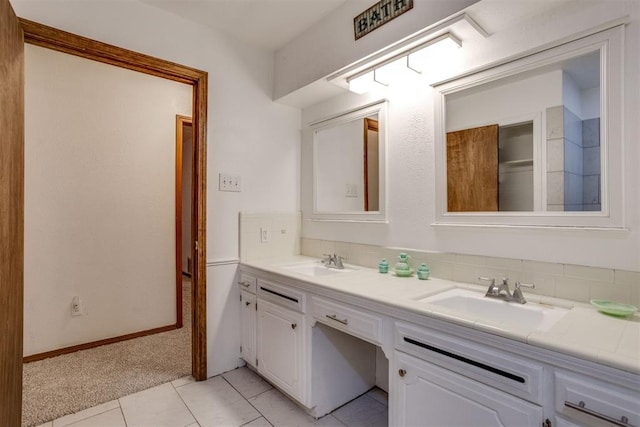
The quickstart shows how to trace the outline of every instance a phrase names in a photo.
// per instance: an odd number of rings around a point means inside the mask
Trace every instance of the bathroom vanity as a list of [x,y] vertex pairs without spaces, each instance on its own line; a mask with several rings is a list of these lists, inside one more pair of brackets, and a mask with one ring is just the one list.
[[510,309],[504,319],[493,316],[500,308],[481,313],[451,304],[450,290],[463,290],[473,297],[481,296],[482,287],[437,279],[401,278],[364,267],[349,266],[344,270],[328,269],[313,258],[295,257],[284,260],[243,262],[238,273],[241,292],[242,358],[260,374],[316,417],[321,417],[358,396],[376,385],[376,353],[380,348],[388,360],[389,425],[560,426],[603,425],[640,426],[640,354],[629,357],[629,349],[637,348],[640,338],[640,323],[637,316],[629,319],[608,317],[587,305],[531,295],[529,304]]

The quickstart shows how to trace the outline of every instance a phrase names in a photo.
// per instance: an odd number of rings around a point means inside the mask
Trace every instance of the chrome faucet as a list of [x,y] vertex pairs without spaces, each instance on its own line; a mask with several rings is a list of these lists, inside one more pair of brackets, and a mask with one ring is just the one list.
[[340,269],[344,269],[343,261],[347,259],[346,258],[341,256],[334,253],[333,255],[329,254],[322,254],[325,258],[321,261],[326,267],[331,268],[333,265],[333,268]]
[[509,302],[516,302],[524,305],[527,302],[522,293],[521,287],[532,288],[536,286],[532,284],[524,284],[520,282],[516,282],[514,291],[511,293],[509,286],[508,278],[503,278],[501,284],[497,285],[496,286],[494,278],[480,277],[477,279],[484,281],[489,281],[490,283],[489,287],[486,292],[485,297],[500,299]]

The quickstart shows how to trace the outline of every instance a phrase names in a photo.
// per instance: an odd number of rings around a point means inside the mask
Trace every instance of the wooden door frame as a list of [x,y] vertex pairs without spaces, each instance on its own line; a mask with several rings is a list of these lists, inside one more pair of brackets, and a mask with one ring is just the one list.
[[[182,230],[183,214],[182,210],[183,186],[183,156],[184,152],[183,139],[183,127],[186,125],[193,127],[193,121],[191,117],[179,115],[176,115],[176,145],[175,192],[175,214],[176,254],[176,328],[183,328],[182,285],[182,278],[183,272],[182,267]],[[190,198],[193,199],[193,194]]]
[[378,120],[373,119],[369,118],[364,118],[363,143],[363,156],[364,164],[363,168],[364,180],[364,187],[363,191],[364,201],[364,211],[369,211],[369,185],[368,172],[369,167],[368,162],[368,148],[369,144],[368,137],[368,131],[373,131],[378,132],[379,130]]
[[0,195],[0,426],[20,426],[21,421],[23,369],[22,365],[23,343],[24,213],[24,50],[23,37],[19,22],[8,0],[0,0],[0,104]]
[[194,166],[193,170],[192,207],[192,256],[194,268],[192,274],[192,375],[198,381],[207,379],[206,323],[206,158],[207,103],[208,89],[208,73],[203,71],[104,43],[80,36],[24,19],[19,18],[24,34],[24,42],[30,44],[143,73],[190,85],[193,87],[193,106],[192,113]]

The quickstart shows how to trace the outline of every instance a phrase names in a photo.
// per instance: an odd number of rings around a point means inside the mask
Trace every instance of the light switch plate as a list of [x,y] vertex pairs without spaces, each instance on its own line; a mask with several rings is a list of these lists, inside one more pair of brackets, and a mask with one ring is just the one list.
[[236,192],[241,192],[241,180],[240,176],[220,173],[219,176],[219,191]]

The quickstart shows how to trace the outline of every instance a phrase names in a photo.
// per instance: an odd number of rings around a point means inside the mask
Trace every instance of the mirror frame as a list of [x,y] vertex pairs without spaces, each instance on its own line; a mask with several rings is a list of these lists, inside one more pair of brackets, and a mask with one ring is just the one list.
[[[530,54],[511,58],[433,85],[435,102],[436,212],[434,226],[493,226],[544,227],[624,229],[623,198],[623,111],[624,69],[623,65],[624,45],[624,24],[609,29],[563,43],[545,47]],[[467,89],[549,65],[596,51],[600,51],[600,87],[601,190],[602,210],[598,212],[568,212],[546,211],[520,212],[447,212],[446,130],[446,96]],[[540,144],[538,151],[540,159],[546,159],[546,144]],[[542,196],[546,200],[546,177],[542,173],[541,182]]]
[[[383,99],[309,124],[312,133],[313,181],[313,209],[310,219],[320,221],[365,222],[386,222],[386,214],[387,210],[386,201],[387,188],[386,184],[387,166],[387,137],[386,133],[387,121],[387,100]],[[335,212],[318,210],[316,194],[317,196],[318,162],[316,135],[318,131],[338,126],[356,120],[363,119],[374,114],[378,114],[379,171],[379,211],[349,211]]]

